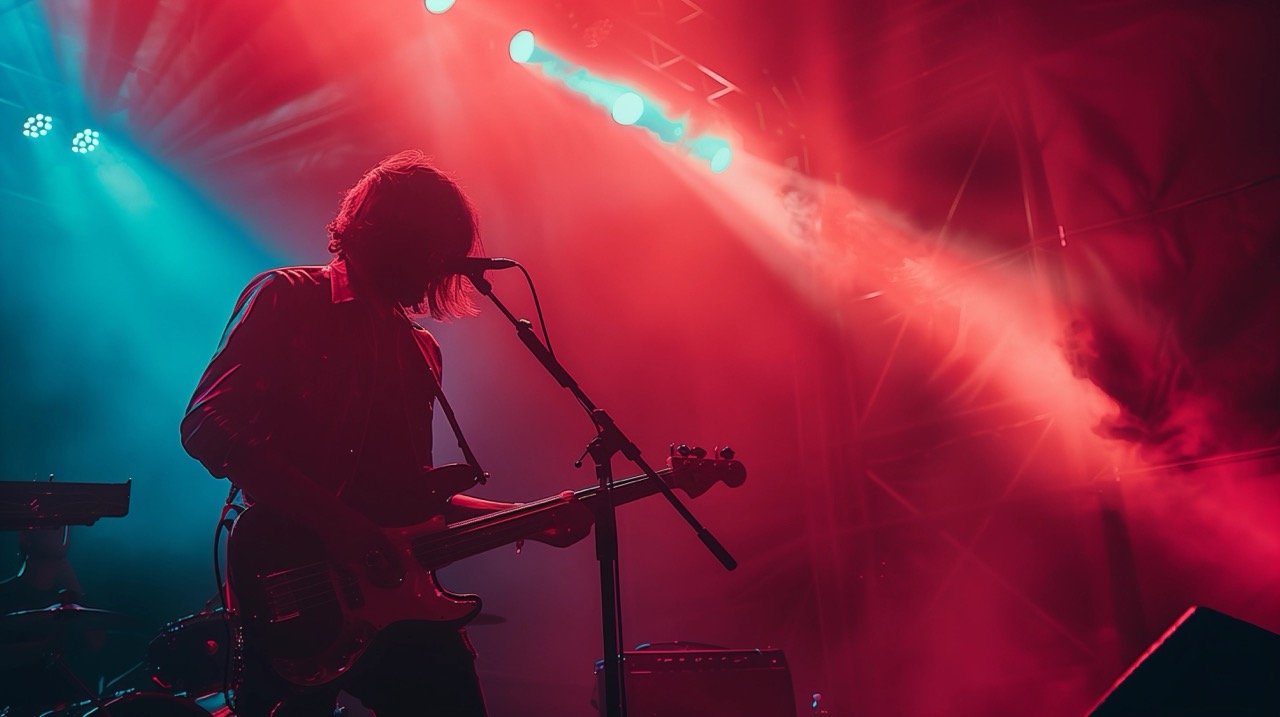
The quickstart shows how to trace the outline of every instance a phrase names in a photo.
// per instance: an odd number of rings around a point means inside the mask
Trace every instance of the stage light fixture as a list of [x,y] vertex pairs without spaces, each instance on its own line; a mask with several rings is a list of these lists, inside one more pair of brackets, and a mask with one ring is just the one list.
[[24,124],[23,135],[33,139],[47,135],[53,126],[53,117],[39,113],[27,118]]
[[728,141],[720,138],[711,136],[702,136],[688,143],[689,150],[692,155],[707,162],[712,172],[717,174],[725,172],[732,163],[733,153]]
[[454,6],[456,0],[424,0],[425,9],[432,14],[441,14],[447,11]]
[[637,94],[633,92],[624,92],[615,99],[612,105],[611,114],[614,121],[621,125],[633,125],[642,117],[645,107],[644,100]]
[[521,30],[512,37],[509,47],[509,53],[512,60],[521,64],[529,62],[533,56],[536,45],[535,39],[533,33],[528,30]]
[[721,173],[727,170],[732,162],[733,154],[730,147],[725,146],[716,150],[709,162],[712,173]]
[[96,150],[99,144],[99,132],[91,129],[86,129],[77,133],[73,139],[71,148],[73,152],[80,154],[86,154]]

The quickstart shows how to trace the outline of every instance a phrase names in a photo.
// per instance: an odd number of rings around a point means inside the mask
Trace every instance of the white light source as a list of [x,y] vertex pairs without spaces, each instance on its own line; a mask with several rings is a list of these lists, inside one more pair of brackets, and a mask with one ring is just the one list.
[[514,35],[509,44],[509,54],[512,60],[518,63],[526,63],[530,61],[534,53],[536,46],[536,41],[533,33],[528,30],[521,30]]
[[611,109],[612,118],[619,124],[626,126],[635,124],[642,116],[645,108],[643,99],[637,94],[633,92],[624,92],[614,102]]
[[28,117],[24,123],[23,134],[30,138],[37,138],[47,135],[53,126],[53,117],[39,113],[35,115]]
[[432,14],[442,14],[454,6],[456,0],[424,0],[425,9]]
[[99,132],[91,129],[86,129],[77,133],[73,139],[71,148],[73,152],[80,154],[86,154],[96,150],[99,144]]

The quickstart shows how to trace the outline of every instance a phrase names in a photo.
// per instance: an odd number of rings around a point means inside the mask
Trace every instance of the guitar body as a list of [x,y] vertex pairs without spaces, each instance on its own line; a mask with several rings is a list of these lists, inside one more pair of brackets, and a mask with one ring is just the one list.
[[365,654],[377,633],[394,622],[421,621],[462,626],[481,611],[480,597],[452,593],[439,586],[432,567],[413,560],[408,536],[429,535],[447,528],[442,515],[445,499],[472,486],[472,473],[449,466],[438,469],[443,475],[432,477],[439,491],[418,504],[420,520],[411,525],[385,528],[385,533],[400,554],[407,573],[404,582],[392,589],[371,585],[363,568],[332,563],[317,535],[265,506],[255,505],[239,515],[228,538],[228,576],[237,604],[246,638],[257,653],[267,656],[276,674],[299,687],[319,687],[344,675]]
[[[394,507],[394,524],[382,528],[406,570],[405,581],[394,587],[381,587],[370,582],[365,566],[339,564],[329,557],[319,537],[266,506],[255,505],[242,512],[232,527],[227,546],[228,577],[247,642],[256,654],[264,655],[278,676],[301,688],[322,686],[342,677],[366,654],[377,633],[395,622],[419,621],[460,626],[474,618],[482,609],[479,596],[449,592],[438,584],[434,570],[459,560],[527,538],[564,546],[585,536],[566,516],[597,508],[603,498],[596,485],[450,524],[443,519],[448,498],[475,485],[476,475],[469,466],[457,464],[435,468],[421,483],[423,494],[401,498]],[[608,495],[613,506],[655,494],[664,485],[678,488],[695,498],[719,481],[733,488],[745,482],[745,470],[739,461],[672,455],[670,467],[657,473],[657,480],[641,475],[616,481]]]

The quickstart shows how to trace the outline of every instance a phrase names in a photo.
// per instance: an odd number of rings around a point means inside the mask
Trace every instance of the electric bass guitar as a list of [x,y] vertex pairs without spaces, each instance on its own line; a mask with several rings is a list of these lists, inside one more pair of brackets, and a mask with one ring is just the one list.
[[[469,465],[455,464],[433,469],[422,482],[430,491],[420,499],[420,516],[399,527],[382,528],[407,569],[404,581],[392,588],[374,585],[363,566],[340,564],[330,559],[318,537],[263,505],[254,505],[243,511],[235,521],[227,545],[228,575],[243,629],[279,676],[298,687],[319,687],[346,674],[366,652],[377,633],[394,622],[419,621],[462,626],[482,610],[478,595],[452,593],[439,584],[433,571],[458,560],[525,539],[534,539],[560,524],[561,511],[573,508],[566,493],[447,525],[443,519],[447,499],[474,486],[476,476]],[[698,449],[688,455],[672,455],[667,468],[657,473],[666,484],[696,498],[719,481],[736,488],[745,481],[745,467],[726,450],[725,456],[708,458]],[[653,479],[641,475],[613,482],[612,503],[619,505],[660,492]],[[594,510],[603,503],[598,486],[572,492],[572,498]]]

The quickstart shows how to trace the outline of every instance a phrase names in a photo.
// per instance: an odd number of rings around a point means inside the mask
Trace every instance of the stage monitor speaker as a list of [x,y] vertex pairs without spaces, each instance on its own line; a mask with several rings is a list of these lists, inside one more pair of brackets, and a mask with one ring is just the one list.
[[[789,668],[781,650],[694,649],[690,650],[648,649],[624,652],[625,684],[628,717],[796,717],[796,708]],[[600,697],[603,683],[603,665],[596,662],[597,683],[596,704],[604,715],[603,701]]]
[[1194,607],[1183,614],[1121,677],[1090,713],[1090,717],[1112,717],[1140,715],[1159,715],[1163,717],[1280,715],[1280,635],[1208,608]]

